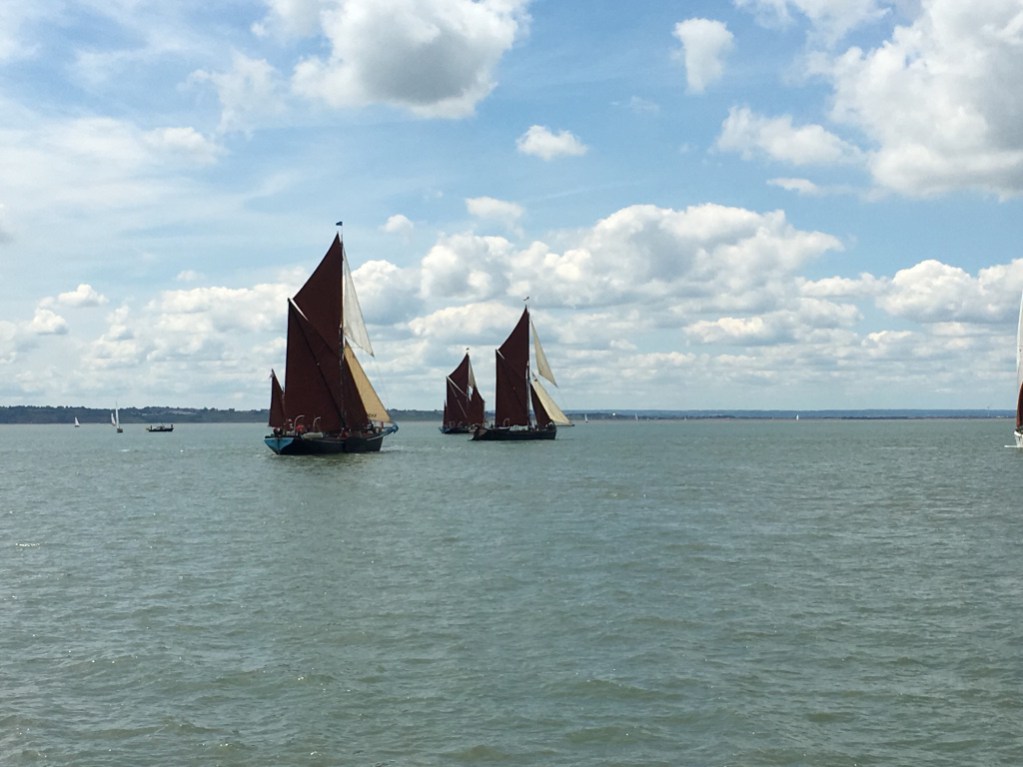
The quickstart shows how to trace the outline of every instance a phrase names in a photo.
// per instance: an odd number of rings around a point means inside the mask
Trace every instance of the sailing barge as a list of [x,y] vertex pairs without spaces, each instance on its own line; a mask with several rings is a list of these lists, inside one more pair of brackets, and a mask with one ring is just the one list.
[[287,348],[284,387],[280,383],[275,372],[271,371],[270,435],[265,437],[265,444],[275,453],[281,455],[307,455],[376,452],[380,450],[384,437],[398,430],[366,375],[352,348],[353,343],[372,356],[372,350],[359,305],[341,236],[337,234],[323,259],[296,295],[288,301]]
[[446,378],[446,396],[443,411],[442,425],[440,429],[443,434],[469,434],[485,422],[485,402],[478,390],[468,350],[462,361]]
[[552,440],[556,438],[558,425],[567,426],[572,423],[554,401],[536,376],[531,375],[529,343],[532,334],[537,373],[553,384],[557,384],[526,307],[514,329],[496,353],[496,401],[494,422],[487,426],[479,426],[473,431],[472,441],[503,441]]

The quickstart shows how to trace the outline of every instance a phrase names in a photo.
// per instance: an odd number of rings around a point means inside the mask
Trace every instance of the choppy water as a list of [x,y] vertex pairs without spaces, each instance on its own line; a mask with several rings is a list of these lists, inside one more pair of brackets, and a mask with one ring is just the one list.
[[378,456],[276,458],[261,443],[261,426],[180,426],[170,435],[99,427],[0,427],[0,762],[4,765],[546,765],[986,765],[1023,765],[1023,452],[1005,449],[1012,427],[1007,421],[591,423],[561,433],[556,443],[479,444],[440,435],[433,424],[406,424]]

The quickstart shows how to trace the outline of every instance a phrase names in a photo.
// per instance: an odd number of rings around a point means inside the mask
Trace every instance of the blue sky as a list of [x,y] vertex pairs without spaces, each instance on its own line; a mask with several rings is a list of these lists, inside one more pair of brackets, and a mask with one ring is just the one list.
[[1014,402],[1016,320],[1023,283],[1023,1],[993,0],[970,8],[956,0],[743,0],[683,3],[528,0],[299,0],[155,3],[144,0],[7,0],[0,8],[0,404],[266,407],[271,366],[283,370],[286,303],[324,253],[340,219],[376,355],[364,364],[388,406],[438,409],[446,375],[470,347],[482,392],[492,400],[493,350],[510,330],[526,296],[561,388],[554,394],[564,408],[1011,408]]

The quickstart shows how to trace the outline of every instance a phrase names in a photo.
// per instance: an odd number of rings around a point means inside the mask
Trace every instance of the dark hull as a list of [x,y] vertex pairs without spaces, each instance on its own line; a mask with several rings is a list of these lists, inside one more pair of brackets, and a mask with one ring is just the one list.
[[326,434],[317,436],[301,435],[294,434],[277,436],[272,435],[265,437],[265,444],[277,455],[330,455],[344,453],[367,453],[380,451],[384,437],[397,431],[397,425],[392,425],[377,433],[369,435],[350,435],[346,436]]
[[527,429],[517,428],[479,428],[473,433],[472,441],[518,441],[551,440],[556,439],[557,429],[554,424],[544,429],[532,427]]
[[442,434],[469,434],[471,431],[470,427],[465,425],[444,425],[439,427]]

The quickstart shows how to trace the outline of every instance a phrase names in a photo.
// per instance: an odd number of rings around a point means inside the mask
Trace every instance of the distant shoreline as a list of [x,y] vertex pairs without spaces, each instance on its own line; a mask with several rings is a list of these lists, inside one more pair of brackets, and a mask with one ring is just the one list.
[[[567,413],[574,423],[619,421],[736,420],[910,420],[933,419],[1002,419],[1015,417],[1014,410],[970,409],[937,409],[785,410],[617,410],[571,411]],[[249,410],[148,406],[140,408],[119,408],[119,416],[122,424],[178,423],[268,423],[268,410]],[[0,406],[0,424],[73,424],[76,418],[82,424],[110,424],[110,409],[69,406],[16,406]],[[442,415],[440,410],[433,411],[391,408],[390,414],[397,422],[440,422]]]

